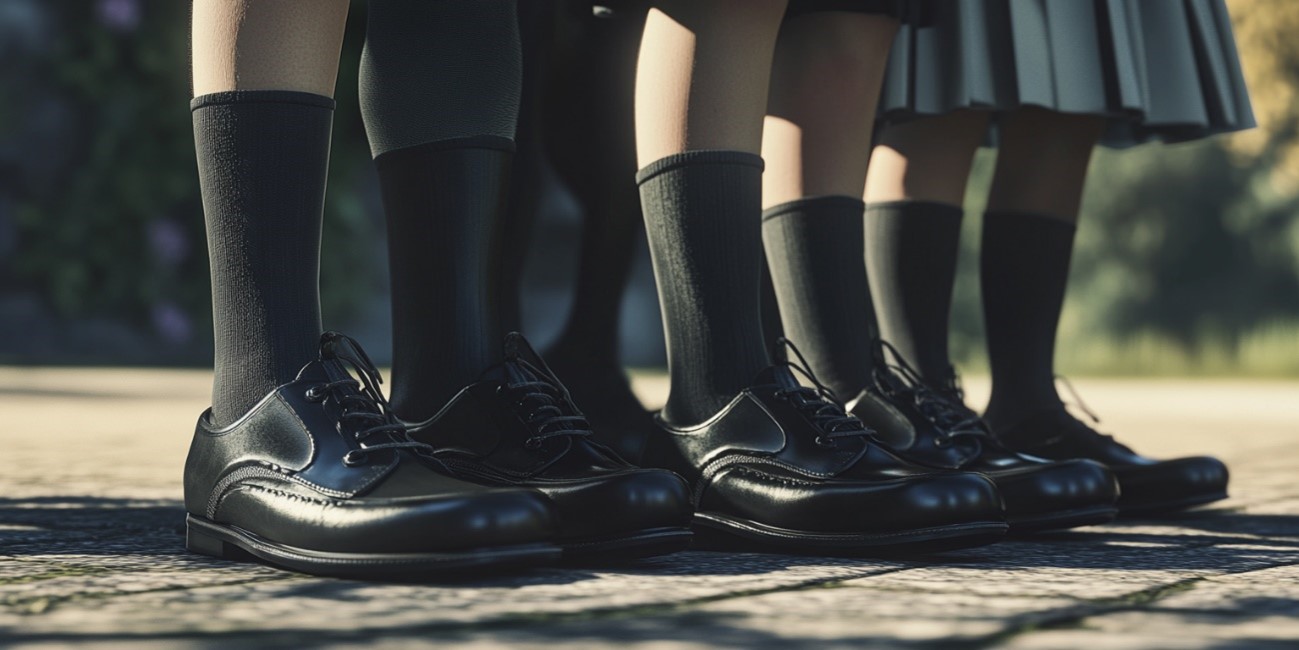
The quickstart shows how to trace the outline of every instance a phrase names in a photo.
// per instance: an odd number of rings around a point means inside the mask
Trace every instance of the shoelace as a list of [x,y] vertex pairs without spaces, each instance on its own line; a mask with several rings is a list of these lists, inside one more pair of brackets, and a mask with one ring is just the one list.
[[[907,363],[898,350],[885,341],[877,339],[874,343],[875,367],[873,377],[877,388],[890,397],[912,400],[921,414],[932,422],[940,431],[940,444],[950,444],[953,438],[961,436],[988,437],[988,432],[979,417],[967,408],[927,386],[917,371]],[[960,385],[954,381],[952,387],[959,395]],[[889,356],[897,363],[889,363]]]
[[[846,412],[845,407],[832,390],[819,382],[803,355],[793,343],[784,337],[779,337],[778,342],[781,358],[780,363],[794,373],[801,375],[811,382],[814,386],[781,387],[774,393],[778,398],[787,400],[816,426],[820,432],[815,441],[819,446],[832,447],[837,439],[874,436],[875,432],[867,427],[860,419]],[[797,364],[789,359],[789,351],[798,359]]]
[[1076,408],[1086,415],[1094,424],[1100,424],[1101,420],[1083,401],[1080,395],[1069,380],[1061,375],[1055,375],[1054,379],[1065,387],[1072,398],[1074,402],[1065,402],[1064,416],[1068,419],[1067,426],[1083,431],[1086,435],[1114,442],[1114,436],[1101,433],[1076,417],[1070,411],[1071,407]]
[[[534,434],[524,442],[528,449],[538,449],[549,439],[568,436],[590,437],[594,434],[587,418],[578,411],[566,389],[528,342],[519,333],[511,333],[506,337],[505,350],[505,364],[514,366],[520,376],[528,378],[520,381],[505,382],[498,390],[501,394],[509,398],[516,411]],[[520,353],[520,347],[528,353],[526,357]],[[531,362],[528,357],[536,359],[537,363]]]
[[[354,424],[359,427],[353,435],[362,447],[346,453],[341,461],[349,467],[365,464],[371,451],[406,449],[430,458],[433,452],[432,446],[409,439],[404,426],[399,423],[379,388],[382,379],[377,369],[359,344],[349,336],[333,331],[324,333],[321,340],[321,359],[334,358],[350,367],[360,379],[350,378],[318,384],[308,389],[305,396],[309,401],[320,402],[332,398],[342,409],[341,422]],[[371,437],[387,433],[387,442],[367,443]]]

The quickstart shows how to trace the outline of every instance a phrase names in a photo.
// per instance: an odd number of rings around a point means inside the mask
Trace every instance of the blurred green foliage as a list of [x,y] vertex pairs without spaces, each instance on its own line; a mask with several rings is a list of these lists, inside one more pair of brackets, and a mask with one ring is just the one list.
[[[10,28],[40,30],[30,48],[5,61],[13,68],[3,73],[5,91],[0,99],[0,142],[14,158],[0,182],[0,199],[8,198],[16,247],[7,257],[0,255],[0,293],[33,292],[43,298],[54,319],[105,317],[125,322],[174,346],[195,351],[209,348],[211,323],[204,230],[189,109],[189,3],[172,0],[64,0],[57,3],[31,2],[29,13],[7,16]],[[325,220],[322,305],[328,323],[347,319],[369,301],[383,271],[373,260],[380,221],[366,206],[365,181],[371,167],[357,105],[355,80],[363,34],[363,11],[353,11],[342,59]],[[5,9],[13,11],[23,0],[7,1]]]

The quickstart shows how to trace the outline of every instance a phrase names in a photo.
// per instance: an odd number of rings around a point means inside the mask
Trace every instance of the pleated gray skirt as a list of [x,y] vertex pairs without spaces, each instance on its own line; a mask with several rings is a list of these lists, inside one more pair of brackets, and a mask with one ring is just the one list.
[[1067,113],[1103,115],[1111,120],[1102,144],[1121,148],[1152,140],[1178,142],[1253,127],[1255,123],[1225,5],[1222,0],[909,0],[890,58],[878,117],[883,125],[967,108],[1003,112],[1030,105]]

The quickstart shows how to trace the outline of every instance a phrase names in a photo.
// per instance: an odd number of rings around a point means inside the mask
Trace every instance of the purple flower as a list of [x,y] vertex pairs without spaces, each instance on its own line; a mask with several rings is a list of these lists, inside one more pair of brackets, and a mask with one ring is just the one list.
[[107,27],[115,31],[124,32],[134,31],[139,25],[141,20],[141,6],[139,0],[99,0],[97,7],[100,21]]
[[160,303],[152,308],[152,320],[155,331],[165,341],[172,344],[179,344],[187,342],[192,338],[193,328],[190,318],[178,307],[171,303]]
[[147,235],[150,248],[157,260],[167,267],[173,267],[185,260],[188,255],[189,243],[186,233],[175,221],[170,219],[161,218],[151,221],[147,226]]

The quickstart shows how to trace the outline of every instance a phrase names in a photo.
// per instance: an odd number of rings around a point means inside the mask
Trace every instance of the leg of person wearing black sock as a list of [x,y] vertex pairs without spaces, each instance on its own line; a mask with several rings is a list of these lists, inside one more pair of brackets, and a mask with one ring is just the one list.
[[620,328],[623,299],[643,229],[640,203],[634,179],[636,167],[633,113],[636,55],[649,3],[643,0],[620,0],[604,3],[603,10],[593,13],[590,2],[567,0],[571,43],[559,48],[545,110],[550,159],[583,210],[580,249],[573,303],[560,335],[547,354],[547,360],[558,373],[603,440],[628,457],[636,458],[654,423],[635,394],[620,362]]
[[373,0],[370,4],[360,80],[362,112],[378,170],[387,220],[392,291],[394,347],[392,402],[401,417],[415,420],[431,416],[453,395],[499,359],[503,328],[499,290],[502,218],[509,182],[520,89],[520,48],[513,0],[415,2]]
[[[647,22],[638,65],[635,109],[640,193],[659,291],[668,349],[671,390],[662,416],[671,423],[694,424],[714,416],[770,362],[760,323],[759,280],[762,263],[760,223],[763,160],[758,156],[774,40],[786,4],[783,0],[699,2],[675,0],[656,4]],[[690,52],[675,47],[681,38],[697,38],[697,49]],[[683,71],[679,55],[693,59]],[[685,114],[675,114],[677,107],[689,105]]]
[[873,150],[865,193],[867,203],[865,257],[881,338],[893,345],[932,388],[947,388],[956,397],[948,345],[950,309],[957,264],[962,213],[961,205],[974,155],[987,129],[987,115],[972,111],[960,111],[884,128]]
[[[347,6],[345,2],[322,3],[314,20],[302,20],[293,7],[253,7],[241,41],[249,51],[228,61],[220,56],[219,35],[205,33],[196,43],[193,113],[195,142],[208,239],[215,333],[215,369],[212,404],[214,421],[221,426],[233,422],[276,387],[293,379],[303,365],[315,358],[321,329],[318,277],[321,226],[334,103],[332,97]],[[214,6],[206,2],[196,7],[196,24],[204,24]],[[272,46],[269,33],[282,31],[283,39]],[[257,29],[267,29],[266,38],[258,39]],[[294,29],[282,29],[286,21],[294,21]],[[279,66],[261,65],[273,57]]]
[[1055,387],[1054,356],[1057,326],[1063,306],[1076,221],[1091,152],[1103,129],[1103,119],[1093,116],[1069,116],[1049,111],[1026,109],[1004,118],[996,173],[990,193],[981,246],[981,279],[993,389],[985,416],[995,429],[1004,431],[1035,413],[1063,408]]
[[802,7],[795,3],[784,21],[777,43],[763,143],[763,157],[770,162],[764,178],[763,241],[784,335],[801,349],[818,378],[844,400],[850,400],[868,384],[871,373],[871,341],[875,337],[870,295],[862,254],[863,191],[874,115],[888,51],[898,24],[892,16],[844,11],[795,12]]

